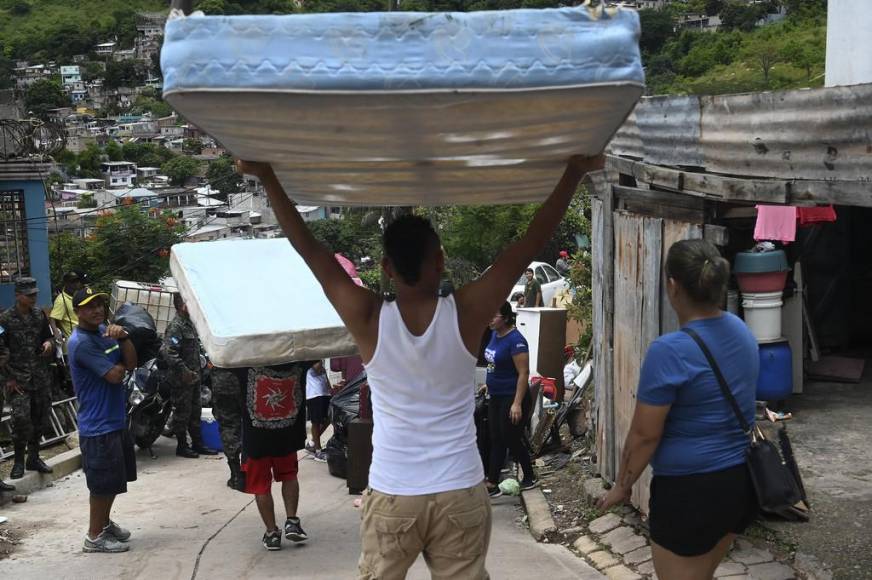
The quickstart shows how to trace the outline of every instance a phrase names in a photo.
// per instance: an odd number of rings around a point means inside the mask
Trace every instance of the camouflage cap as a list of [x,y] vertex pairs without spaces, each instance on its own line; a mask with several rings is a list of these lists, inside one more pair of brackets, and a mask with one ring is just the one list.
[[15,282],[15,293],[29,295],[33,295],[38,293],[37,280],[31,277],[20,277]]

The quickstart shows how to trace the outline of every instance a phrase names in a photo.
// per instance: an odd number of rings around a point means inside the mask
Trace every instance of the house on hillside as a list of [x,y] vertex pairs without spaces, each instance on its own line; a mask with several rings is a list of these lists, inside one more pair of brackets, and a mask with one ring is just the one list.
[[115,42],[110,41],[96,45],[94,51],[97,55],[104,56],[111,56],[115,52],[116,46]]
[[135,51],[137,59],[146,61],[151,60],[152,56],[159,53],[160,48],[167,17],[164,13],[138,13],[136,26],[137,30],[137,36],[135,40]]
[[38,304],[43,307],[52,304],[52,292],[49,265],[48,236],[45,208],[46,193],[43,179],[51,170],[51,165],[24,158],[0,159],[0,245],[0,308],[4,309],[14,305],[14,283],[17,278],[29,276],[36,279],[39,290]]
[[72,85],[83,81],[79,65],[60,66],[60,73],[63,86]]
[[101,164],[100,171],[104,176],[106,188],[111,189],[129,188],[133,186],[136,175],[136,164],[124,161],[118,161],[116,162],[105,162]]

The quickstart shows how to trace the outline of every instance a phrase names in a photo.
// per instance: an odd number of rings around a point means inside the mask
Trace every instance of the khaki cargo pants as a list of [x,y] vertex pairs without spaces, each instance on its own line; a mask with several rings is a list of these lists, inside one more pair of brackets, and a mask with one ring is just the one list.
[[385,580],[404,579],[408,570],[421,552],[434,580],[487,580],[489,576],[484,566],[491,533],[491,513],[490,500],[484,483],[471,488],[418,496],[397,496],[384,494],[370,489],[364,492],[361,529],[361,554],[359,562],[359,580]]

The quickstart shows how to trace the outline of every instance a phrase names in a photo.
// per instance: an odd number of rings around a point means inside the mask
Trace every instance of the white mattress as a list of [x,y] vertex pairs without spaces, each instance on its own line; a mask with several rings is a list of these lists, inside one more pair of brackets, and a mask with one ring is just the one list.
[[600,153],[642,93],[644,80],[638,46],[639,20],[634,10],[576,8],[458,13],[377,13],[274,16],[193,16],[168,20],[162,55],[165,99],[186,118],[215,137],[238,158],[271,162],[289,195],[300,203],[344,205],[422,205],[529,202],[544,199],[558,180],[566,159],[573,154]]
[[231,240],[202,243],[184,243],[173,246],[170,261],[170,267],[180,292],[187,302],[191,318],[198,332],[204,348],[215,365],[226,368],[274,364],[355,354],[357,349],[349,333],[307,266],[285,238],[264,240]]

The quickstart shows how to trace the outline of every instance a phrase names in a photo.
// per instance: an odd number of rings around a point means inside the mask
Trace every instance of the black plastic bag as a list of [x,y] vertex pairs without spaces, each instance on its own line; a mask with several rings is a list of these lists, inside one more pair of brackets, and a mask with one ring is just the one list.
[[347,428],[351,421],[359,417],[360,413],[360,398],[361,386],[366,382],[367,378],[364,372],[350,382],[340,391],[331,397],[330,406],[331,420],[334,432],[334,436],[338,437],[343,442],[347,441],[348,432]]
[[161,346],[161,341],[157,334],[155,321],[148,311],[144,308],[131,302],[127,302],[118,307],[115,313],[114,323],[125,328],[137,353],[138,361],[150,360],[157,357]]
[[327,456],[328,471],[333,476],[344,479],[347,477],[347,441],[334,435],[328,441],[325,447],[325,452]]

